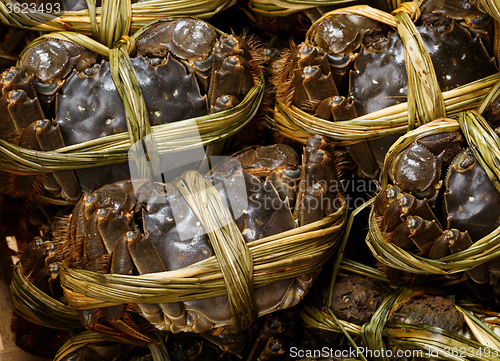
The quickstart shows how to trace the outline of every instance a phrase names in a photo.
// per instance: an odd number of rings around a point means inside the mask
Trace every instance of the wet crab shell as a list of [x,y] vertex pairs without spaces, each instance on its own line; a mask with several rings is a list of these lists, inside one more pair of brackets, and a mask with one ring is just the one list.
[[[386,107],[406,101],[407,89],[407,79],[402,42],[397,34],[389,34],[387,43],[383,50],[368,50],[363,46],[355,63],[355,68],[350,74],[350,89],[349,96],[355,104],[358,115],[364,115]],[[441,90],[447,91],[497,72],[494,59],[489,56],[479,38],[472,38],[469,32],[454,21],[450,30],[443,34],[436,34],[427,24],[417,27],[431,56]],[[379,64],[378,68],[372,65]]]
[[[122,101],[111,77],[109,62],[80,45],[57,39],[53,39],[40,42],[24,51],[18,67],[12,68],[2,74],[0,108],[7,116],[0,124],[1,137],[31,149],[51,150],[127,131],[127,124]],[[223,35],[219,37],[214,29],[203,21],[186,18],[159,22],[141,34],[137,40],[137,55],[131,61],[144,97],[151,126],[203,116],[236,106],[259,80],[260,71],[251,49],[244,40],[234,35]],[[3,191],[11,194],[28,196],[40,182],[45,190],[74,202],[80,197],[81,190],[88,191],[102,185],[130,177],[127,164],[47,174],[44,178],[23,178],[10,175],[4,182]]]

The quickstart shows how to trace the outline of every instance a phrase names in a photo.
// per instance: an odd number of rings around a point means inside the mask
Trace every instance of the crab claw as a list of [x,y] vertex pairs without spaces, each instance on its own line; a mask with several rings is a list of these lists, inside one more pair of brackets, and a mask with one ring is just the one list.
[[250,90],[254,85],[254,80],[251,67],[248,61],[249,57],[247,48],[239,38],[234,35],[227,35],[222,37],[216,44],[213,51],[212,79],[209,87],[208,94],[209,102],[212,114],[215,110],[214,107],[219,97],[226,95],[232,95],[240,98]]
[[397,195],[403,191],[395,186],[389,185],[386,189],[379,192],[374,200],[373,207],[374,210],[377,215],[382,215],[386,213],[387,208],[391,203],[397,199]]
[[[22,132],[26,126],[34,120],[43,119],[44,115],[36,101],[36,93],[34,89],[32,76],[27,76],[22,68],[17,67],[13,67],[1,74],[0,81],[0,111],[3,115],[3,119],[0,123],[0,135],[3,139],[12,140]],[[25,109],[29,114],[28,116],[24,115]]]
[[[63,138],[58,125],[53,125],[49,120],[41,120],[36,123],[36,134],[40,147],[44,151],[48,151],[64,147],[65,146]],[[70,201],[76,203],[79,199],[81,195],[80,187],[73,171],[60,171],[52,173],[61,187],[61,196]]]
[[441,226],[433,211],[431,209],[426,199],[419,199],[415,197],[411,194],[405,193],[401,193],[397,195],[397,201],[400,207],[401,211],[400,217],[404,219],[408,216],[412,215],[415,216],[419,216],[424,219],[429,220],[434,220],[441,228]]
[[8,112],[17,130],[21,132],[34,121],[44,119],[45,117],[38,101],[36,98],[32,99],[28,97],[27,93],[24,90],[20,89],[11,91],[7,94]]
[[302,173],[299,185],[299,191],[294,212],[294,218],[299,220],[299,225],[304,225],[318,220],[322,218],[324,214],[331,214],[340,208],[342,203],[339,196],[339,180],[336,170],[334,154],[331,145],[322,137],[317,135],[309,138],[303,152],[302,159]]
[[293,73],[291,81],[291,85],[294,90],[293,102],[295,106],[309,108],[313,111],[324,99],[338,95],[338,91],[335,82],[331,73],[327,58],[325,53],[321,48],[311,47],[303,43],[298,46],[293,58],[293,62],[296,66],[292,65]]

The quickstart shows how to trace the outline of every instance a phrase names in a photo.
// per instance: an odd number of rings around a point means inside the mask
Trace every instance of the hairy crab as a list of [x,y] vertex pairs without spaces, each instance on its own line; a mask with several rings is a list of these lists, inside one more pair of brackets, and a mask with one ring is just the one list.
[[[328,287],[320,291],[317,297],[309,299],[301,314],[305,326],[316,331],[318,344],[314,349],[328,350],[320,356],[328,356],[336,359],[346,354],[359,359],[361,353],[366,357],[376,356],[376,351],[382,348],[387,351],[384,358],[391,360],[433,359],[439,352],[440,346],[436,347],[435,339],[440,338],[443,348],[456,342],[458,348],[469,346],[473,349],[488,348],[486,338],[481,337],[488,333],[497,332],[498,314],[490,311],[443,290],[404,288],[365,276],[355,275],[344,275],[336,278],[330,299]],[[347,330],[352,335],[356,345],[341,346],[332,334],[341,334]],[[303,349],[298,356],[318,356],[310,350]],[[331,313],[343,324],[344,330],[337,326]],[[488,352],[498,355],[498,350],[494,345]],[[478,322],[471,322],[471,313],[478,318]],[[489,329],[483,334],[477,332],[479,328]],[[409,349],[419,350],[419,352],[403,352]],[[475,356],[466,356],[465,359],[473,360]],[[419,337],[420,332],[426,336]],[[368,270],[363,266],[363,272]]]
[[[407,101],[408,83],[403,44],[399,36],[386,25],[364,16],[332,12],[322,17],[309,30],[305,41],[295,46],[278,61],[281,72],[274,80],[277,88],[278,99],[286,106],[295,106],[319,118],[334,121],[348,120]],[[426,1],[421,9],[422,14],[416,25],[431,58],[441,90],[446,91],[495,73],[497,69],[494,59],[489,55],[480,37],[470,33],[472,29],[488,34],[487,30],[491,23],[489,16],[479,11],[475,3],[453,1]],[[371,178],[378,176],[386,152],[395,139],[394,135],[363,142],[351,142],[345,148],[358,166],[361,175]]]
[[[47,262],[56,273],[62,267],[82,268],[99,273],[142,274],[178,270],[214,255],[210,239],[201,220],[183,197],[179,185],[146,182],[137,189],[131,181],[124,181],[105,186],[83,197],[77,204],[72,214],[60,220],[55,231],[57,250]],[[344,205],[336,187],[337,177],[332,166],[335,161],[328,143],[318,136],[311,138],[304,150],[301,167],[296,153],[289,146],[279,145],[263,147],[247,151],[216,166],[208,178],[213,184],[225,184],[216,188],[229,209],[245,242],[251,242],[320,220],[327,214],[343,209]],[[204,332],[229,324],[232,312],[227,296],[219,296],[174,303],[121,305],[96,309],[78,309],[81,319],[86,327],[97,331],[124,333],[140,339],[142,335],[129,324],[127,313],[139,313],[158,329],[176,332]],[[315,276],[316,272],[275,282],[255,289],[256,313],[261,315],[292,306],[303,298]],[[243,194],[225,189],[237,183],[245,185]],[[296,194],[294,217],[288,200],[290,194]],[[238,171],[239,159],[245,171]]]
[[14,65],[18,58],[20,53],[24,48],[34,37],[32,33],[26,30],[15,28],[0,24],[0,33],[2,34],[0,37],[0,67],[1,71],[10,66]]
[[[151,352],[144,341],[132,340],[128,337],[85,331],[76,313],[72,309],[68,312],[68,307],[62,291],[58,274],[54,264],[47,264],[46,260],[50,261],[50,255],[58,248],[52,238],[52,232],[47,232],[46,236],[34,238],[22,255],[16,267],[16,277],[11,288],[18,306],[12,320],[12,326],[18,347],[31,354],[58,360],[74,360],[89,361],[116,360],[117,354],[120,360],[151,360],[146,356]],[[168,332],[151,334],[152,327],[141,317],[137,316],[134,321],[134,326],[146,335],[151,335],[150,343],[164,337],[164,343],[157,346],[167,352],[173,361],[192,361],[219,360],[234,361],[244,359],[251,361],[266,359],[271,360],[281,360],[290,341],[293,319],[298,316],[293,309],[274,312],[258,319],[247,329],[234,333],[212,331],[200,334],[186,332],[175,334]],[[34,315],[30,312],[26,313],[26,307],[30,310],[35,309]],[[59,319],[61,312],[65,315],[65,320]],[[65,310],[61,309],[59,302],[65,305]],[[143,354],[144,359],[136,358]],[[72,344],[67,342],[71,338]],[[40,301],[44,298],[47,302]]]
[[[415,141],[397,155],[390,165],[389,175],[393,183],[379,193],[374,201],[373,210],[378,225],[385,239],[401,248],[430,259],[438,259],[466,249],[474,243],[489,234],[500,225],[500,214],[497,206],[500,201],[500,195],[470,149],[463,145],[463,140],[459,131],[428,136]],[[478,295],[485,298],[491,297],[491,285],[498,300],[498,274],[500,268],[498,259],[493,259],[464,272],[461,279],[477,291]],[[414,283],[422,283],[427,277],[423,275],[410,276],[389,266],[386,274],[394,282],[410,281]]]
[[[30,149],[48,151],[127,131],[127,123],[123,103],[112,79],[109,61],[78,44],[55,38],[40,41],[23,52],[18,66],[7,70],[0,76],[0,109],[5,116],[0,123],[0,137]],[[240,36],[224,34],[220,37],[211,25],[188,17],[155,23],[139,36],[135,44],[137,53],[131,61],[146,104],[148,118],[152,126],[206,115],[236,106],[258,81],[260,71],[251,47]],[[130,178],[127,164],[55,172],[39,176],[22,176],[11,173],[1,173],[0,191],[12,195],[30,197],[35,193],[53,194],[74,203],[80,198],[82,190],[87,192],[102,185]]]

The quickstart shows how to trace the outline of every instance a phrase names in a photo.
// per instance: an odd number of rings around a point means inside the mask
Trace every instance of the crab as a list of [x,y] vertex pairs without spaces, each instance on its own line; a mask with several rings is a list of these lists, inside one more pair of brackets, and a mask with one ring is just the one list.
[[[295,46],[279,60],[280,73],[274,79],[277,89],[278,99],[287,105],[293,105],[320,118],[332,121],[348,120],[407,101],[407,78],[402,41],[396,33],[389,31],[388,26],[358,15],[342,15],[334,13],[323,17],[310,28],[304,42]],[[422,15],[418,24],[418,29],[431,57],[441,90],[446,91],[495,73],[497,69],[494,59],[489,55],[479,36],[473,37],[470,28],[487,35],[491,22],[488,15],[479,11],[476,4],[472,5],[467,2],[445,1],[427,1],[422,8]],[[382,166],[386,152],[399,135],[395,135],[349,145],[345,148],[358,167],[359,172],[363,177],[376,178]]]
[[[76,205],[71,215],[62,218],[55,227],[55,236],[58,251],[46,262],[57,270],[61,266],[85,269],[101,273],[142,274],[180,269],[215,255],[204,228],[174,184],[163,184],[147,181],[138,189],[130,180],[107,185],[83,197]],[[331,198],[336,188],[331,186],[333,158],[328,144],[322,137],[314,136],[307,142],[302,159],[302,173],[296,183],[295,218],[292,213],[288,196],[283,193],[281,198],[270,177],[263,175],[272,168],[284,172],[283,179],[291,174],[295,178],[299,158],[291,147],[280,145],[261,147],[243,153],[216,166],[207,177],[213,183],[227,185],[218,189],[222,197],[228,204],[245,242],[249,242],[311,223],[334,211],[341,201],[332,202]],[[138,313],[159,330],[202,333],[227,325],[232,317],[227,296],[220,296],[176,303],[125,305],[78,311],[85,327],[99,332],[122,333],[134,338],[145,339],[129,322],[129,314]],[[295,305],[303,298],[315,277],[314,273],[276,282],[256,289],[255,294],[258,316]],[[246,189],[244,193],[226,191],[224,187],[243,181]],[[248,171],[237,171],[238,159]],[[339,193],[335,193],[336,198],[342,197]],[[257,170],[259,176],[252,175]]]
[[[401,360],[412,359],[397,350],[413,349],[428,350],[433,348],[420,342],[410,343],[408,335],[412,335],[413,329],[418,329],[427,334],[435,334],[446,338],[452,335],[486,345],[483,339],[469,327],[472,323],[462,308],[484,322],[482,326],[490,328],[491,332],[497,330],[498,314],[471,302],[469,296],[464,301],[459,295],[444,289],[439,290],[422,288],[398,287],[385,281],[373,279],[367,276],[345,274],[336,278],[330,299],[328,286],[318,290],[315,283],[310,293],[316,296],[308,299],[301,315],[306,324],[313,327],[306,330],[314,330],[318,344],[312,350],[327,350],[327,355],[333,359],[338,359],[338,351],[347,349],[353,351],[359,347],[364,356],[368,356],[378,348],[370,343],[369,337],[380,337],[381,344],[388,350],[387,360]],[[340,344],[336,335],[343,336],[341,328],[337,328],[331,313],[348,329],[356,345],[351,344],[344,345]],[[300,356],[318,356],[306,347],[294,353]],[[369,328],[376,325],[381,329]]]
[[[336,279],[331,300],[329,304],[329,286],[315,289],[316,283],[311,291],[316,297],[310,298],[307,305],[316,309],[320,312],[326,314],[333,313],[340,321],[361,327],[370,322],[377,311],[384,302],[388,300],[394,289],[393,285],[375,280],[365,276],[353,275],[343,275]],[[461,333],[465,323],[462,313],[455,308],[455,303],[443,297],[425,293],[425,291],[415,294],[391,309],[388,313],[385,328],[403,324],[434,326],[453,333]],[[308,332],[315,336],[315,349],[323,349],[340,350],[351,346],[341,344],[339,338],[341,333],[319,328],[307,328]],[[393,354],[396,355],[396,350],[399,346],[393,344],[388,340],[387,347],[393,348]],[[361,336],[357,335],[354,339],[357,345],[362,344]]]
[[[500,201],[500,195],[469,148],[462,145],[462,138],[458,131],[425,137],[410,144],[405,150],[398,154],[390,165],[389,175],[394,183],[379,193],[374,201],[373,209],[380,229],[386,239],[401,248],[431,259],[439,259],[451,253],[462,251],[500,226],[500,214],[497,206]],[[465,272],[460,278],[476,290],[485,299],[491,297],[492,287],[498,299],[498,287],[499,261],[494,259]],[[409,281],[420,284],[428,278],[423,275],[415,275],[408,277],[401,271],[388,267],[387,275],[394,282]],[[469,186],[476,183],[476,187]]]
[[221,352],[231,360],[239,360],[243,359],[248,360],[282,360],[293,337],[296,326],[293,321],[297,316],[296,308],[289,310],[280,310],[259,318],[248,328],[235,333],[229,333],[225,331],[215,330],[202,334],[205,339],[218,346]]
[[20,53],[25,46],[34,38],[32,33],[26,30],[12,27],[6,25],[0,24],[0,32],[2,35],[0,38],[0,69],[6,68],[6,67],[14,65],[19,56]]
[[[126,131],[127,127],[122,101],[111,77],[109,62],[81,45],[58,39],[42,40],[24,51],[17,67],[13,67],[5,71],[0,77],[0,108],[5,116],[0,123],[0,137],[31,149],[47,151]],[[236,106],[256,83],[260,70],[252,54],[253,50],[242,38],[232,34],[225,34],[219,37],[214,29],[204,21],[188,18],[180,18],[154,24],[136,40],[137,55],[131,59],[146,104],[150,125],[157,125],[210,114]],[[118,164],[109,166],[56,172],[38,176],[24,176],[2,173],[0,183],[2,192],[10,195],[34,198],[34,194],[52,195],[74,203],[79,199],[82,193],[106,184],[130,178],[127,164]]]
[[465,321],[463,314],[456,309],[454,301],[439,296],[431,295],[424,295],[421,297],[408,300],[399,304],[397,308],[392,311],[387,323],[390,326],[396,324],[423,325],[438,327],[449,332],[458,333],[462,330]]
[[[218,360],[234,361],[244,359],[254,361],[262,359],[281,360],[287,349],[286,345],[290,342],[292,320],[297,317],[296,310],[281,310],[259,318],[247,329],[232,333],[215,329],[201,334],[191,333],[158,333],[148,341],[157,343],[157,337],[165,337],[164,346],[171,359],[179,361]],[[25,351],[38,356],[53,358],[57,353],[61,354],[63,345],[71,337],[90,333],[81,326],[76,312],[71,323],[54,322],[55,315],[50,322],[50,308],[46,308],[43,312],[48,317],[43,319],[44,324],[36,324],[24,318],[25,316],[18,308],[13,316],[12,327],[15,332],[16,344]],[[50,255],[57,251],[58,246],[53,239],[53,234],[50,230],[42,237],[35,237],[20,257],[20,262],[17,266],[25,277],[30,288],[37,287],[37,295],[44,293],[46,299],[52,299],[51,305],[55,305],[57,301],[67,304],[62,291],[56,263],[50,263],[52,258]],[[107,335],[97,334],[83,343],[74,341],[81,346],[68,353],[67,348],[64,352],[68,355],[61,360],[97,360],[115,359],[117,353],[144,355],[150,352],[146,343],[117,335],[115,340]],[[137,315],[134,328],[143,323],[142,331],[148,336],[152,330],[141,316]],[[41,309],[37,301],[28,296],[23,302],[30,302],[33,309]],[[14,286],[13,292],[24,294],[18,286]],[[105,336],[100,342],[98,335]],[[126,359],[124,354],[119,359]]]

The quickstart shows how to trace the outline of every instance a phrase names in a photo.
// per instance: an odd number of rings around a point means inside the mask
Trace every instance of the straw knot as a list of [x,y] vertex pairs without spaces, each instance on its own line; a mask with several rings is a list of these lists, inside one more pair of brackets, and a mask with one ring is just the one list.
[[402,12],[403,12],[407,13],[412,21],[415,22],[420,16],[421,12],[419,7],[417,3],[412,1],[410,2],[406,2],[402,3],[400,7],[395,10],[390,14],[395,15]]
[[122,45],[126,44],[126,48],[128,53],[130,54],[135,50],[136,42],[134,37],[130,37],[129,35],[122,35],[120,39],[116,42],[115,46],[118,47]]
[[196,171],[187,171],[179,178],[175,179],[173,183],[178,189],[205,229],[219,264],[226,288],[232,315],[232,319],[229,325],[239,330],[247,328],[253,323],[258,314],[253,285],[253,261],[251,253],[227,206],[215,186],[208,180]]

